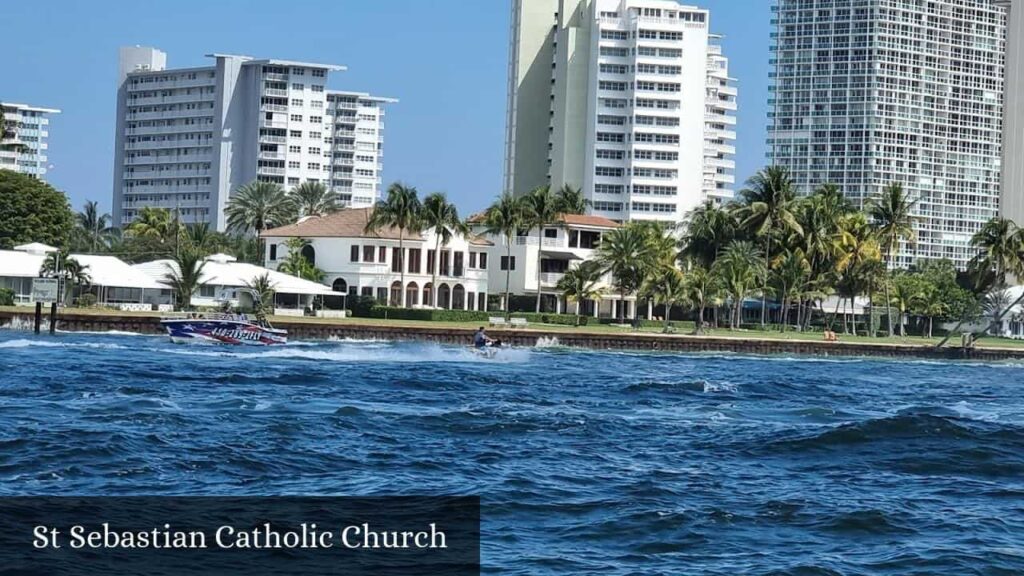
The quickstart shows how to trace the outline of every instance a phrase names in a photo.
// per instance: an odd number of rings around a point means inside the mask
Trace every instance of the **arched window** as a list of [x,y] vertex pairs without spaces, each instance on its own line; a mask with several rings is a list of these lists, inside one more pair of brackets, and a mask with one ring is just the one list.
[[437,304],[439,308],[450,309],[451,299],[451,291],[448,284],[442,283],[438,288],[438,302]]
[[406,305],[410,307],[419,305],[419,289],[418,284],[414,282],[410,282],[407,286],[406,291]]
[[316,255],[315,250],[312,245],[305,245],[301,250],[301,254],[311,265],[316,266]]
[[332,287],[332,291],[340,293],[348,293],[348,286],[346,281],[342,278],[338,278],[333,281]]
[[460,283],[453,288],[452,295],[451,309],[456,310],[464,310],[466,307],[465,300],[466,294],[465,289]]

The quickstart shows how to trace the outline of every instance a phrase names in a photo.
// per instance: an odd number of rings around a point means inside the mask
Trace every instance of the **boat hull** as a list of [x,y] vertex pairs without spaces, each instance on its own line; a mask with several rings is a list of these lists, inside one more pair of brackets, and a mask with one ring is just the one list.
[[287,331],[268,328],[249,322],[243,321],[200,319],[175,319],[161,321],[162,326],[166,329],[172,342],[179,343],[214,343],[218,344],[264,346],[283,345],[287,343]]

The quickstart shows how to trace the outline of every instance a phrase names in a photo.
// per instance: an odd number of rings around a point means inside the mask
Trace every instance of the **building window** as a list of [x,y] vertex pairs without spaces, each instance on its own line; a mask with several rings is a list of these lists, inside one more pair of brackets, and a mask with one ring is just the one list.
[[304,90],[304,85],[300,83],[293,83],[291,86],[292,90],[300,91]]
[[360,248],[357,244],[350,247],[350,258],[351,262],[358,263],[360,260]]
[[477,267],[477,253],[475,252],[470,252],[469,255],[469,268],[472,269],[476,269]]
[[408,252],[409,263],[408,264],[408,273],[417,274],[421,272],[421,265],[422,253],[421,249],[415,248],[411,248]]
[[303,120],[303,116],[298,114],[294,114],[290,115],[290,120],[293,122],[302,122]]
[[516,257],[514,256],[501,256],[500,261],[500,271],[514,271],[515,269],[516,261],[515,263]]
[[368,246],[363,246],[363,261],[369,263],[373,263],[375,259],[375,255],[376,251],[374,246]]
[[378,248],[378,263],[386,263],[387,253],[387,248],[383,246]]
[[271,244],[269,248],[270,248],[270,252],[269,259],[272,261],[276,261],[277,259],[278,244]]
[[487,264],[488,254],[482,251],[479,255],[479,269],[483,270],[487,270]]

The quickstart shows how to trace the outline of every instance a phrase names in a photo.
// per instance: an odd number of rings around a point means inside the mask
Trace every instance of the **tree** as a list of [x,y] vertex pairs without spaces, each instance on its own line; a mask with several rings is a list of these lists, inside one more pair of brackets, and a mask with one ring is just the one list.
[[887,290],[887,307],[895,306],[899,312],[899,333],[901,337],[906,337],[906,317],[909,311],[920,304],[925,297],[929,294],[928,287],[919,274],[904,272],[894,275],[891,281],[891,291]]
[[338,199],[337,194],[329,190],[323,183],[307,181],[292,189],[288,194],[291,205],[290,209],[296,219],[302,218],[324,216],[335,213],[343,209],[343,205]]
[[309,240],[302,238],[291,238],[286,241],[286,245],[288,249],[288,254],[278,267],[278,270],[283,273],[314,282],[322,282],[326,274],[321,270],[303,254],[303,249],[311,244]]
[[402,288],[400,297],[401,307],[406,308],[407,293],[405,281],[405,273],[406,269],[405,258],[404,241],[406,233],[418,233],[422,228],[422,207],[416,188],[406,186],[400,183],[394,183],[389,186],[386,198],[382,201],[378,202],[365,228],[367,233],[375,233],[381,229],[387,227],[396,228],[399,232],[399,259],[400,279]]
[[75,214],[75,221],[76,225],[75,232],[77,243],[80,247],[92,253],[96,253],[100,247],[108,248],[112,238],[114,230],[110,225],[111,216],[107,213],[101,213],[97,202],[88,200],[83,207],[83,211]]
[[484,220],[487,234],[504,237],[506,248],[506,263],[505,268],[506,272],[504,305],[506,314],[506,321],[510,316],[511,310],[510,278],[512,267],[512,260],[511,251],[513,239],[524,224],[525,220],[523,206],[519,200],[509,193],[505,193],[485,211]]
[[537,284],[535,313],[540,313],[541,309],[542,292],[541,279],[542,270],[541,263],[542,257],[544,228],[555,221],[561,212],[561,207],[558,197],[552,193],[549,186],[542,186],[532,191],[521,199],[523,207],[526,228],[536,228],[538,233],[537,240],[537,261],[536,280]]
[[592,204],[585,196],[580,188],[576,188],[568,184],[564,184],[556,193],[556,200],[559,207],[559,212],[563,214],[584,214]]
[[66,251],[58,250],[47,255],[42,264],[39,273],[43,277],[57,278],[62,287],[62,301],[67,302],[69,296],[73,296],[75,287],[87,286],[92,282],[87,265],[83,265]]
[[181,310],[192,310],[192,298],[195,293],[204,283],[202,279],[203,273],[206,263],[206,255],[200,249],[189,244],[184,244],[176,253],[171,256],[171,261],[165,264],[166,271],[162,281],[170,286],[174,300]]
[[665,306],[664,327],[662,332],[669,333],[671,325],[670,319],[672,308],[687,301],[689,293],[682,272],[673,266],[663,266],[648,276],[641,288],[641,292],[644,296],[657,304]]
[[704,334],[704,319],[706,306],[715,299],[719,291],[718,279],[707,268],[698,264],[687,269],[684,276],[686,295],[686,299],[696,308],[697,314],[695,325],[694,334],[699,335]]
[[294,221],[294,206],[283,188],[278,183],[255,181],[237,189],[231,197],[225,210],[228,229],[235,232],[245,234],[254,233],[258,235],[268,229],[289,224]]
[[[789,232],[802,235],[802,229],[795,215],[795,193],[793,184],[787,169],[773,166],[762,170],[748,180],[746,189],[740,191],[740,203],[736,210],[737,217],[743,227],[762,240],[764,244],[763,261],[768,262],[771,258],[771,253],[773,237]],[[761,325],[763,330],[767,319],[768,268],[764,266],[762,288]]]
[[255,294],[254,311],[258,318],[265,318],[273,313],[276,293],[274,284],[270,277],[270,273],[268,272],[249,280],[245,285]]
[[558,282],[557,288],[568,301],[577,303],[576,312],[576,325],[580,326],[581,310],[583,301],[594,301],[596,306],[603,293],[600,283],[604,275],[604,271],[599,263],[593,260],[588,260],[583,262],[578,266],[569,270]]
[[680,242],[681,256],[706,268],[711,267],[720,253],[736,238],[738,231],[738,223],[733,213],[719,206],[712,201],[707,201],[689,214],[684,225],[684,233]]
[[127,235],[142,242],[147,249],[161,256],[173,254],[179,247],[183,226],[169,209],[148,207],[143,207],[137,218],[128,225],[125,230]]
[[804,280],[810,271],[810,264],[801,248],[786,250],[776,257],[771,264],[771,276],[777,296],[781,299],[780,324],[780,331],[784,332],[789,322],[789,312],[792,303],[801,297]]
[[[868,208],[868,213],[872,219],[880,243],[883,251],[883,256],[888,269],[893,269],[893,258],[901,240],[912,246],[916,243],[917,236],[914,226],[917,219],[911,214],[918,200],[911,200],[900,184],[894,183],[885,188],[880,198],[869,203]],[[888,333],[889,337],[893,337],[892,312],[888,305],[890,301],[889,288],[889,283],[885,283],[885,298],[887,303]],[[903,329],[901,320],[901,333]]]
[[425,229],[433,230],[435,234],[434,266],[432,272],[431,306],[436,308],[438,293],[437,274],[440,260],[440,249],[442,245],[447,246],[454,234],[469,235],[469,227],[460,219],[457,208],[454,204],[448,201],[445,194],[439,192],[431,194],[424,198],[422,210],[422,222]]
[[733,242],[724,250],[715,263],[713,272],[718,278],[724,291],[732,300],[732,311],[730,315],[730,329],[735,330],[741,327],[742,321],[742,307],[745,300],[751,293],[759,278],[763,276],[766,267],[762,258],[754,244],[746,239]]
[[619,317],[621,322],[625,321],[626,296],[637,292],[650,272],[658,262],[660,254],[656,251],[657,247],[652,241],[652,228],[658,225],[648,222],[633,221],[605,234],[598,249],[597,258],[605,270],[612,274],[614,284],[620,294],[620,306]]
[[881,270],[875,265],[881,263],[881,252],[875,232],[863,212],[855,212],[843,217],[840,221],[840,231],[836,241],[836,273],[839,279],[836,290],[850,299],[851,315],[853,319],[853,332],[856,333],[856,316],[855,311],[856,297],[868,290]]
[[48,184],[30,176],[7,170],[0,170],[0,249],[9,249],[20,244],[38,242],[58,247],[67,247],[73,224],[73,216],[66,196]]

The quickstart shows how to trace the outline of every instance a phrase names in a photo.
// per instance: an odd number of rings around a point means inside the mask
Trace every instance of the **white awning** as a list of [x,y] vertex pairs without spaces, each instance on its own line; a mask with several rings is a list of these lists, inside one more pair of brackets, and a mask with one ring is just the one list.
[[[90,279],[90,284],[94,286],[151,289],[158,290],[164,287],[117,258],[112,256],[70,254],[70,257],[83,266]],[[38,278],[46,256],[43,252],[0,251],[0,277],[9,277]]]
[[[272,286],[275,292],[285,294],[338,296],[339,295],[328,286],[254,265],[226,260],[215,256],[207,259],[202,272],[201,281],[204,285],[231,287],[245,287],[264,274],[269,274]],[[134,265],[133,268],[159,283],[166,286],[165,278],[170,270],[178,271],[176,265],[172,260],[158,260]]]

